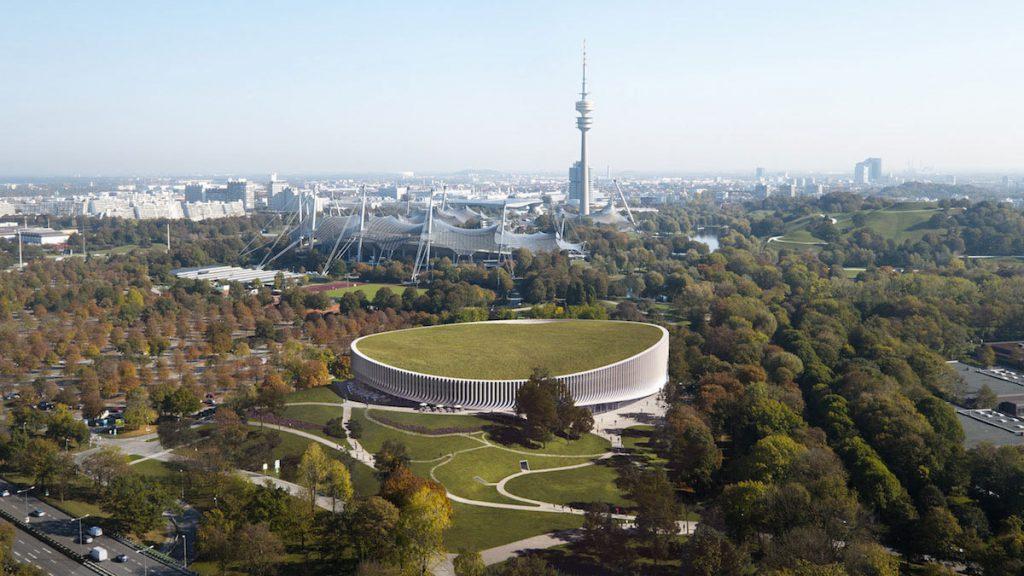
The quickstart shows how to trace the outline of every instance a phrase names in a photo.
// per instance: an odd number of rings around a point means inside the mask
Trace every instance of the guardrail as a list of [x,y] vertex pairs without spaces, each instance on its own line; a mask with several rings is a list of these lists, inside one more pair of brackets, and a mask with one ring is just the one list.
[[55,538],[28,523],[4,509],[0,508],[0,517],[17,527],[27,532],[36,538],[44,542],[51,547],[55,548],[59,552],[78,563],[94,568],[88,564],[86,557],[72,549],[66,544],[61,542]]
[[108,570],[107,570],[97,563],[90,560],[84,560],[82,563],[88,568],[96,572],[102,576],[118,576],[118,575]]
[[168,555],[150,548],[146,548],[128,537],[117,533],[106,533],[106,535],[119,542],[134,549],[151,558],[169,567],[189,576],[199,576],[198,573],[186,568],[175,559]]

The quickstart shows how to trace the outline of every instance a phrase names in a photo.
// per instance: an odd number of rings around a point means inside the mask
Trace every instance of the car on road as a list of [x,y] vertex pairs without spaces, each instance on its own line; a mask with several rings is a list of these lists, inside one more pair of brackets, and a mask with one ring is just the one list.
[[93,526],[88,529],[87,533],[91,536],[98,537],[103,535],[103,531],[101,527],[97,526]]
[[126,554],[118,554],[114,559],[114,561],[119,563],[123,563],[127,562],[128,558]]
[[89,544],[93,542],[93,537],[91,536],[86,535],[84,536],[83,536],[80,542],[80,543],[85,544]]
[[31,512],[31,516],[36,517],[42,517],[46,515],[45,511],[41,509],[36,509]]
[[5,489],[0,492],[0,497],[7,497],[11,495],[10,491],[7,489]]
[[97,562],[101,562],[108,559],[108,551],[102,547],[98,546],[90,549],[89,555],[91,559]]

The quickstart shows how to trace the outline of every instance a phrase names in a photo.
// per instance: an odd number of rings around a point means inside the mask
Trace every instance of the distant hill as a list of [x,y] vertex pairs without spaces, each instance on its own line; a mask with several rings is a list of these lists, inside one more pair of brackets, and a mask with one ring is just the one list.
[[[826,215],[833,219],[835,228],[841,236],[848,236],[852,230],[862,227],[870,229],[880,236],[900,243],[908,239],[917,239],[929,232],[934,232],[940,230],[930,225],[931,218],[943,210],[927,203],[906,203],[880,210],[864,210],[856,212],[830,214]],[[786,225],[786,234],[774,241],[784,244],[800,244],[807,245],[826,242],[820,233],[816,234],[824,215],[819,214],[799,218]]]
[[926,182],[918,182],[914,181],[901,184],[897,186],[888,186],[881,189],[877,195],[892,197],[924,197],[942,199],[961,197],[979,198],[992,195],[993,191],[973,185],[956,185]]

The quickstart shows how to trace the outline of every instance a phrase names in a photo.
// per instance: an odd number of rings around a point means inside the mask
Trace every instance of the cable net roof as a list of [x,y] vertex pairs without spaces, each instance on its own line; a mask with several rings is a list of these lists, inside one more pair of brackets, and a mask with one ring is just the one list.
[[[432,223],[430,240],[433,247],[447,249],[459,255],[466,256],[479,253],[493,254],[506,253],[519,248],[525,248],[533,252],[568,251],[583,254],[583,244],[566,242],[556,234],[539,232],[526,234],[507,231],[502,232],[500,224],[475,229],[461,228],[435,216]],[[418,218],[409,218],[394,216],[368,216],[363,230],[363,242],[375,245],[382,250],[391,251],[407,245],[415,246],[422,240],[427,227],[427,222],[417,222]],[[325,217],[317,221],[316,242],[329,247],[342,242],[359,235],[359,215]]]

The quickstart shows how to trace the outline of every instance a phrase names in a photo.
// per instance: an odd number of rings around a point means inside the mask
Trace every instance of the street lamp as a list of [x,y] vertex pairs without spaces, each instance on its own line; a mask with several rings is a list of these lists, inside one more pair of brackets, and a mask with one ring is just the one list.
[[72,522],[78,521],[79,533],[79,543],[85,545],[83,534],[82,527],[82,520],[90,516],[91,515],[87,514],[80,517],[71,519],[71,523]]
[[22,490],[16,492],[16,494],[23,494],[23,501],[26,523],[30,522],[30,517],[28,513],[27,504],[27,493],[31,490],[35,488],[35,485],[29,487]]
[[143,553],[154,548],[156,545],[152,545],[146,548],[135,551],[142,555],[143,559],[144,569],[144,576],[148,576],[148,557]]

